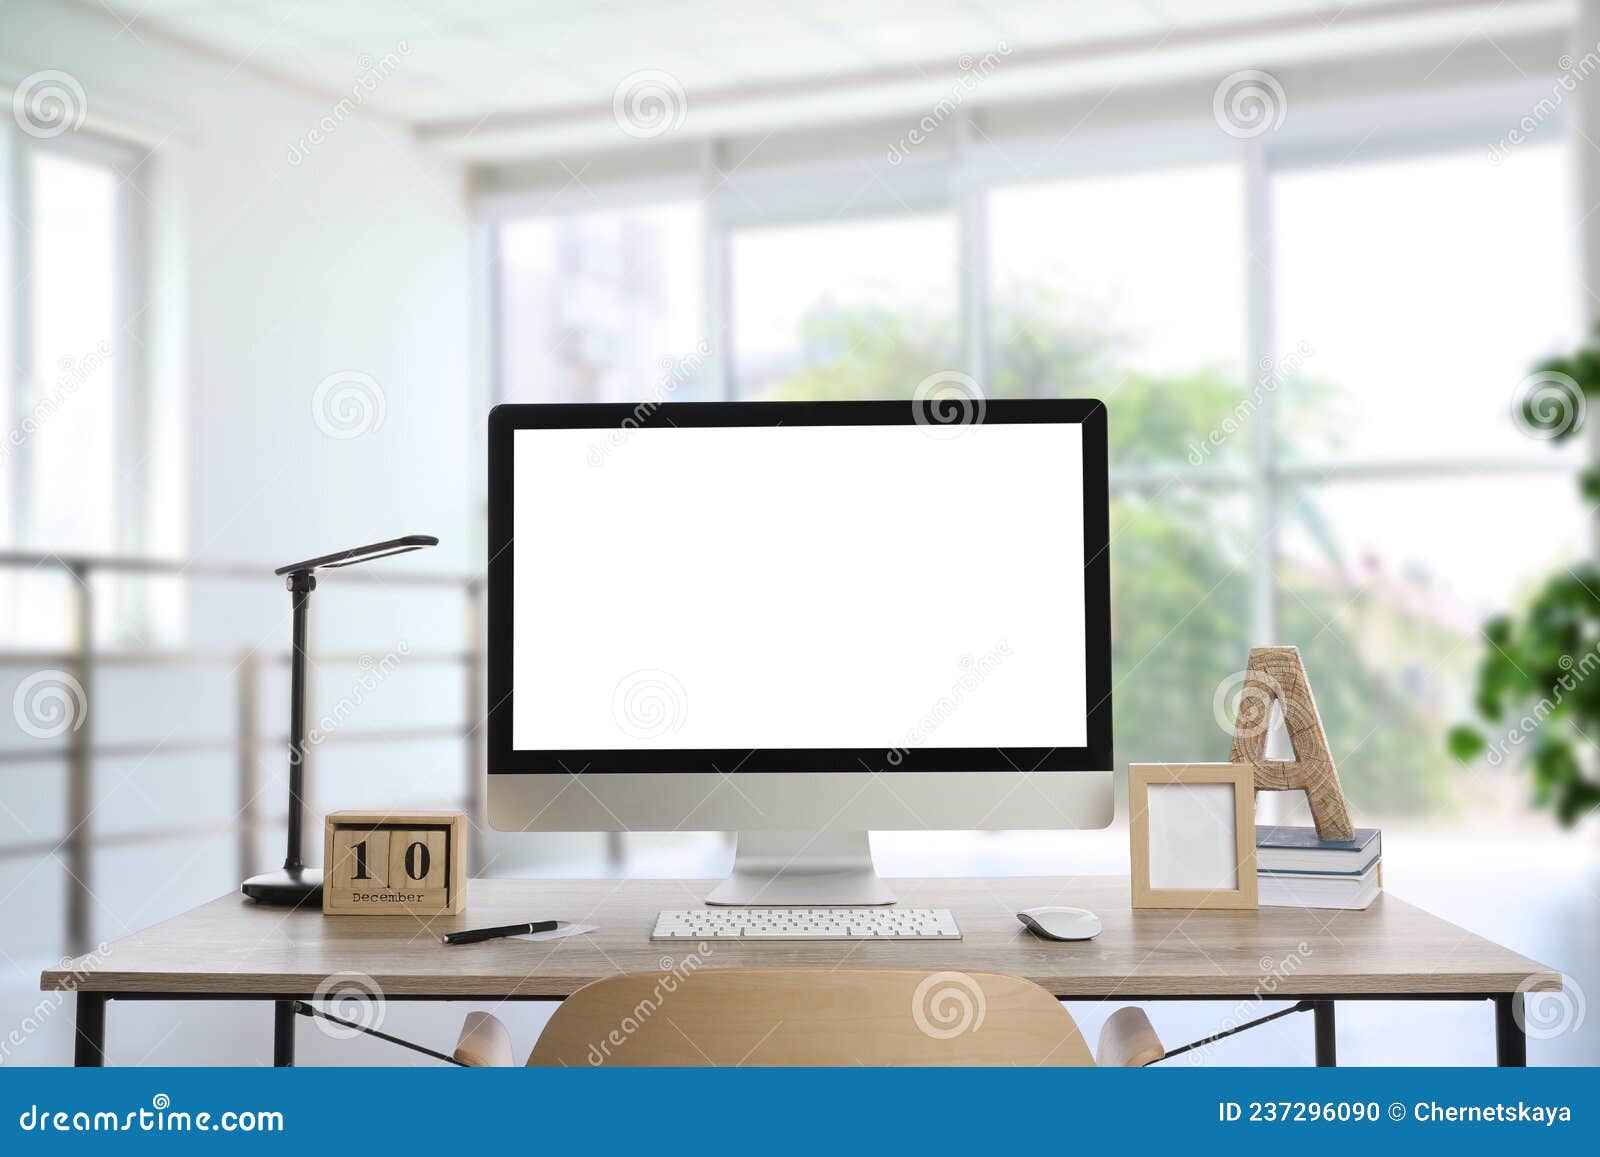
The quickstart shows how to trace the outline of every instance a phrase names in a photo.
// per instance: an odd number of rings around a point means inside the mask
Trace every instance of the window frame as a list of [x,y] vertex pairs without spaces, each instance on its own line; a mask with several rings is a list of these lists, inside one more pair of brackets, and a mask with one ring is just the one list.
[[[14,287],[33,286],[33,160],[38,156],[52,154],[108,168],[116,178],[115,328],[112,337],[118,347],[114,385],[117,409],[115,477],[123,481],[114,492],[116,536],[112,553],[134,555],[149,552],[150,518],[142,496],[148,495],[151,409],[148,355],[148,304],[150,300],[150,199],[144,187],[145,167],[152,152],[140,146],[83,130],[47,139],[35,138],[10,125],[3,134],[4,162],[0,169],[0,200],[8,207],[10,227],[4,249],[4,262]],[[26,287],[8,298],[6,346],[9,354],[6,422],[8,432],[20,429],[35,399],[29,396],[29,383],[42,375],[34,360],[34,317],[38,301]],[[8,545],[21,550],[36,546],[28,521],[33,483],[31,439],[23,439],[0,464],[0,479],[8,496]]]

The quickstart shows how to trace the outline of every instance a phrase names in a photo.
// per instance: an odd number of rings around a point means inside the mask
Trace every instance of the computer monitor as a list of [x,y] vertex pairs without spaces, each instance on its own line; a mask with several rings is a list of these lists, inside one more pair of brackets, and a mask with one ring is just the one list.
[[872,869],[868,830],[1103,828],[1113,815],[1106,410],[1093,400],[994,400],[956,412],[939,401],[499,405],[489,420],[488,811],[496,829],[533,831],[738,831],[734,872],[706,899],[713,904],[892,904],[894,897]]

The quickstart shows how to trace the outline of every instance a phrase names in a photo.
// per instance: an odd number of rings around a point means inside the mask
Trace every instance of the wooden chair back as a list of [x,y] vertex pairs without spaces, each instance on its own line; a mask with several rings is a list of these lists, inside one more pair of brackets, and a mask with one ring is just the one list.
[[1094,1061],[1069,1013],[1050,993],[1029,981],[992,973],[927,972],[919,970],[707,969],[691,971],[628,974],[593,982],[566,1000],[552,1017],[527,1062],[531,1066],[889,1066],[1092,1065]]

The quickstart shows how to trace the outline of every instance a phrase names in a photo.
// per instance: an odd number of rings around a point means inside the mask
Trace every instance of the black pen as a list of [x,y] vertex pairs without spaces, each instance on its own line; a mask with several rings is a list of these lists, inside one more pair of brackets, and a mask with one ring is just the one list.
[[443,935],[443,944],[450,945],[480,942],[492,939],[551,931],[557,928],[558,920],[545,920],[528,923],[453,932]]

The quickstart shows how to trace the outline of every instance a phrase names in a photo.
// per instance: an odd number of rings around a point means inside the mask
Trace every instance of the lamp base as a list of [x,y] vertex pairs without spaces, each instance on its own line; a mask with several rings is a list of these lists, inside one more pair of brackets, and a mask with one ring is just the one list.
[[246,896],[262,905],[295,907],[306,905],[321,908],[323,885],[323,874],[321,868],[286,868],[252,877],[243,883],[242,890]]

